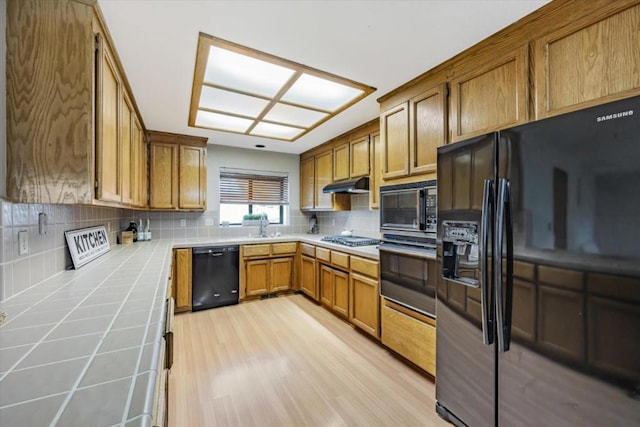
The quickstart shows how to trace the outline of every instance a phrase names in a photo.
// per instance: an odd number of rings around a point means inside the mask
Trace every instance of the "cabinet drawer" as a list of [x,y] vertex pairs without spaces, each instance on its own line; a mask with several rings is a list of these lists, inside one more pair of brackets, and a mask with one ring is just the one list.
[[245,257],[266,256],[270,256],[270,246],[272,245],[266,244],[259,244],[255,245],[244,245],[242,248],[244,258]]
[[316,250],[315,246],[303,243],[301,243],[301,253],[308,256],[315,257],[316,255]]
[[429,373],[435,376],[435,358],[436,344],[435,327],[429,324],[420,321],[405,314],[385,306],[382,310],[382,343]]
[[316,257],[319,261],[320,260],[328,262],[331,262],[331,251],[327,249],[318,247],[316,249]]
[[275,243],[271,245],[271,255],[292,254],[296,254],[297,244],[296,242],[286,242],[284,243]]
[[340,253],[342,252],[331,251],[331,262],[333,265],[347,269],[349,268],[349,256],[348,254]]
[[351,263],[351,270],[374,278],[378,278],[378,262],[371,260],[355,256],[351,256],[350,265]]

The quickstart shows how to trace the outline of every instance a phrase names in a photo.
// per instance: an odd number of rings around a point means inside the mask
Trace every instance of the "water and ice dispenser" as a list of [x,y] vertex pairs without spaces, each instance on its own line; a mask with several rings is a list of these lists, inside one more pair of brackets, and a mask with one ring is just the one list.
[[443,235],[442,239],[443,251],[442,273],[444,278],[467,286],[478,287],[479,267],[480,269],[479,258],[480,258],[478,240],[479,223],[475,221],[443,221]]

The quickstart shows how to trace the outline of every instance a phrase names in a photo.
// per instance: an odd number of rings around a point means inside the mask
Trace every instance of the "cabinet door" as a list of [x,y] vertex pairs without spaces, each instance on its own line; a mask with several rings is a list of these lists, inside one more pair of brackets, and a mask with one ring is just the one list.
[[411,99],[409,103],[410,107],[409,115],[410,131],[409,137],[410,157],[410,175],[435,172],[437,160],[437,147],[445,144],[447,131],[446,110],[446,86],[444,84],[425,92]]
[[323,188],[327,185],[332,183],[333,171],[333,151],[329,151],[315,157],[315,199],[316,203],[315,207],[321,209],[331,209],[333,205],[332,202],[332,194],[323,193]]
[[96,152],[96,163],[97,185],[96,198],[100,200],[118,202],[122,201],[121,192],[120,169],[120,143],[119,139],[120,125],[120,100],[121,83],[113,57],[105,43],[100,43],[99,54],[97,84],[97,99]]
[[369,175],[370,171],[370,155],[369,134],[352,141],[349,144],[350,151],[349,162],[349,174],[351,178],[355,178]]
[[538,119],[638,94],[640,93],[640,17],[640,5],[636,5],[606,16],[595,23],[592,16],[570,23],[536,41],[534,50],[536,70],[535,92],[537,105],[536,115]]
[[205,199],[206,195],[206,148],[185,145],[181,145],[179,151],[179,208],[184,209],[200,209],[204,210],[206,207]]
[[351,273],[351,288],[352,290],[350,302],[349,318],[350,322],[377,338],[379,338],[379,305],[378,282],[377,280],[355,273]]
[[317,283],[316,276],[316,263],[315,258],[308,256],[302,255],[301,257],[300,270],[301,268],[300,276],[301,284],[300,284],[302,292],[317,301],[319,299]]
[[382,156],[382,176],[384,180],[407,176],[409,173],[409,124],[408,103],[404,103],[381,113]]
[[333,270],[333,300],[332,309],[344,318],[348,318],[349,314],[349,274],[338,270]]
[[526,122],[528,118],[528,50],[526,46],[518,49],[494,62],[478,67],[472,72],[451,81],[451,143],[474,136],[509,127]]
[[252,260],[244,262],[246,271],[245,277],[245,281],[246,290],[245,295],[248,296],[266,294],[269,290],[269,280],[271,275],[270,266],[270,260]]
[[134,148],[132,134],[132,120],[135,113],[127,96],[123,95],[121,98],[121,115],[120,138],[121,143],[120,148],[121,191],[123,203],[129,204],[133,204],[134,188],[134,175],[133,170],[135,162],[135,155],[136,149]]
[[178,183],[178,169],[177,165],[178,159],[178,146],[174,144],[156,143],[150,143],[150,176],[149,180],[150,190],[150,208],[167,209],[175,209],[178,205],[177,199]]
[[290,289],[292,288],[293,276],[293,257],[287,257],[285,258],[275,258],[270,260],[271,266],[271,275],[270,292],[275,292]]
[[350,165],[349,156],[350,152],[348,142],[342,145],[333,149],[333,181],[345,180],[349,178],[349,163]]
[[371,143],[372,147],[371,150],[370,170],[371,168],[370,177],[369,205],[370,209],[375,209],[379,208],[379,189],[382,177],[381,174],[381,138],[379,133],[371,134]]
[[333,300],[333,269],[325,265],[321,264],[320,267],[320,302],[324,305],[331,307]]
[[301,161],[300,166],[300,210],[313,209],[315,206],[315,178],[314,173],[315,167],[315,159],[312,157]]
[[191,249],[176,249],[174,252],[174,277],[173,282],[174,290],[173,294],[176,302],[176,311],[190,311],[192,307],[192,253]]

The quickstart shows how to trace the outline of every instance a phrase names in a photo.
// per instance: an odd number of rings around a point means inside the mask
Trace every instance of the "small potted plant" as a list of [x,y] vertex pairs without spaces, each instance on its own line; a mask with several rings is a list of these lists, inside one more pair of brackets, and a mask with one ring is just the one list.
[[245,226],[259,226],[260,224],[261,219],[266,219],[266,214],[245,214],[243,217],[242,221],[242,225]]

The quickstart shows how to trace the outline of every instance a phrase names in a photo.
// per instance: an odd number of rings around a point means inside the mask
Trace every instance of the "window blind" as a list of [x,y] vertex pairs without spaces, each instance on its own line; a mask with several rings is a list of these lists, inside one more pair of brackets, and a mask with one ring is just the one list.
[[263,174],[221,170],[220,175],[220,203],[245,204],[284,205],[288,205],[288,176],[284,174],[270,175]]

